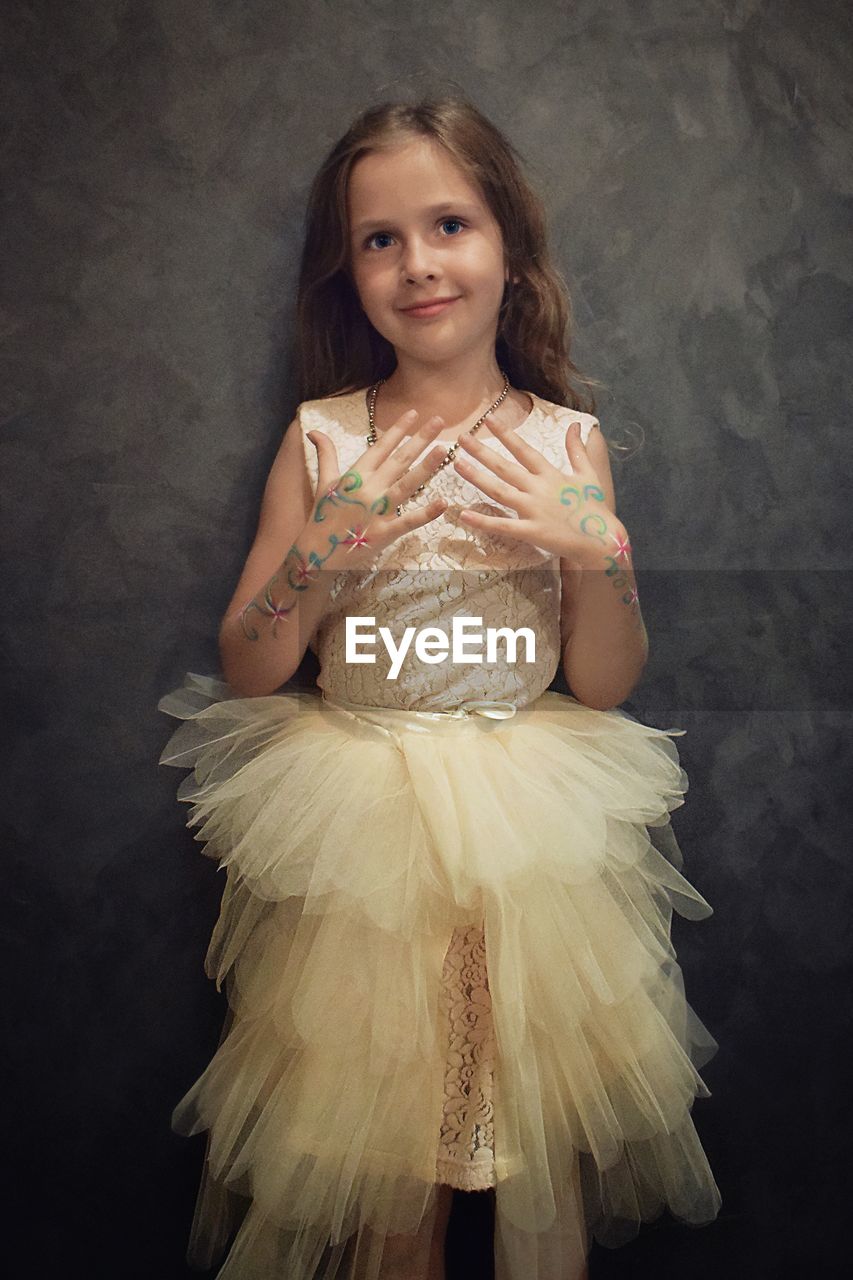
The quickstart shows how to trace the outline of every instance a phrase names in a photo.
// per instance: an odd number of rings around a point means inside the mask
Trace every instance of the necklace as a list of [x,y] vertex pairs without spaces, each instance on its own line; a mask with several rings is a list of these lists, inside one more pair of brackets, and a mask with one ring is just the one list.
[[[366,438],[368,446],[374,445],[378,440],[375,423],[375,402],[378,389],[387,379],[381,378],[370,387],[368,394],[368,411],[370,431]],[[510,385],[508,375],[501,369],[504,380],[504,386],[500,395],[492,405],[485,411],[477,421],[464,435],[472,435],[481,427],[485,420],[502,402],[508,393]],[[450,463],[455,457],[458,446],[458,441],[451,445],[444,458],[436,469],[435,474]],[[429,481],[427,481],[417,487],[410,496],[410,500],[425,489]],[[402,503],[395,508],[398,516],[402,514]]]

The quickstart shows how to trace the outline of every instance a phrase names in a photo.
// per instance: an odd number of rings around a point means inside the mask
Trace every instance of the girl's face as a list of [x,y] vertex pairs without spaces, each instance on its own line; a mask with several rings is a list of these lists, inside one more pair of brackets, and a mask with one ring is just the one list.
[[[482,197],[445,150],[428,139],[418,139],[391,151],[363,156],[351,170],[347,193],[352,277],[364,311],[376,330],[400,352],[408,353],[420,360],[456,359],[466,352],[493,351],[507,270],[500,228]],[[419,316],[405,308],[437,298],[455,299],[433,315]]]

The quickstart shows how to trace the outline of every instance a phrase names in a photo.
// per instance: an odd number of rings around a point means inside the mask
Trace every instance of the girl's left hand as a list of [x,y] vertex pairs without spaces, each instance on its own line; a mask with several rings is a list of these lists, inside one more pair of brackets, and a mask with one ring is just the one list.
[[603,556],[627,559],[630,548],[625,528],[607,506],[600,481],[581,440],[579,423],[572,423],[566,433],[566,452],[574,474],[565,474],[549,463],[540,452],[523,441],[514,430],[489,423],[492,432],[521,465],[515,465],[470,435],[460,437],[459,447],[489,470],[484,471],[458,452],[454,465],[458,474],[498,502],[518,513],[518,519],[499,517],[463,510],[459,515],[466,525],[521,540],[588,567],[601,566]]

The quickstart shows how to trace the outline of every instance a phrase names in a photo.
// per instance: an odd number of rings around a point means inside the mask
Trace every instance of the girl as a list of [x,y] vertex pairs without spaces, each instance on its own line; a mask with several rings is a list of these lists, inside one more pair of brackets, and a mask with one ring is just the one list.
[[[160,759],[192,770],[177,795],[193,805],[188,823],[228,873],[205,970],[229,996],[227,1019],[216,1055],[173,1112],[177,1132],[208,1131],[207,1153],[187,1259],[206,1268],[230,1245],[220,1279],[439,1280],[451,1189],[494,1195],[497,1280],[580,1280],[592,1238],[614,1247],[667,1207],[687,1223],[711,1222],[721,1199],[689,1114],[694,1097],[709,1094],[697,1071],[717,1047],[688,1004],[670,938],[671,909],[698,919],[712,910],[685,878],[669,817],[688,787],[670,731],[645,726],[617,708],[637,683],[648,655],[627,528],[617,516],[607,449],[596,420],[569,384],[566,289],[549,263],[542,211],[507,140],[471,106],[460,99],[377,106],[360,117],[327,156],[311,192],[298,301],[303,397],[268,477],[256,539],[221,627],[220,648],[225,683],[192,674],[158,705],[182,720]],[[295,674],[309,643],[319,659],[318,689],[275,692]],[[549,690],[560,664],[573,697]]]

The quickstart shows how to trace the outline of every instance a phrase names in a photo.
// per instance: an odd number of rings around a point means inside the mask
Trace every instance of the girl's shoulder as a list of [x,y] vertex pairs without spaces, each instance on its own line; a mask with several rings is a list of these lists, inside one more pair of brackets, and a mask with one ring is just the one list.
[[302,437],[304,457],[311,482],[316,488],[319,478],[319,462],[314,444],[306,438],[311,430],[322,431],[335,447],[338,461],[342,469],[350,466],[366,449],[369,430],[369,422],[366,398],[367,388],[301,402],[295,412],[295,422]]
[[305,431],[309,431],[315,428],[326,431],[328,434],[365,435],[369,432],[369,423],[366,398],[367,387],[316,399],[300,402],[295,415]]
[[578,421],[581,425],[581,439],[585,444],[591,430],[595,426],[600,427],[599,419],[592,414],[549,401],[531,391],[526,391],[533,401],[534,407],[546,424],[551,424],[565,431],[572,422]]

